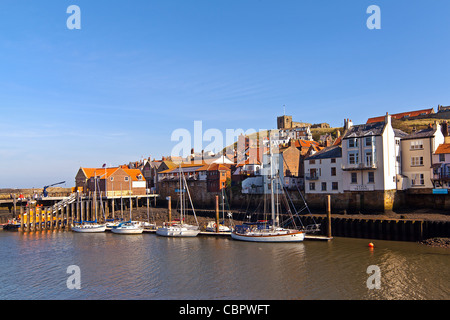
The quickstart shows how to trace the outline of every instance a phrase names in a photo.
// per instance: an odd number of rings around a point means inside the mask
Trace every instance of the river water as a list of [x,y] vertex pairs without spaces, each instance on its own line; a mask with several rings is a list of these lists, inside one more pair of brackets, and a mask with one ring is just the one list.
[[[375,248],[369,249],[367,239],[336,238],[329,242],[306,241],[302,243],[286,244],[260,244],[235,241],[231,239],[200,236],[193,238],[163,238],[154,234],[120,235],[110,233],[88,234],[49,231],[25,234],[17,232],[0,231],[0,299],[68,299],[93,300],[106,299],[205,300],[278,300],[341,299],[346,300],[397,299],[422,299],[433,300],[450,299],[450,249],[434,248],[411,242],[374,241]],[[68,289],[67,280],[74,274],[67,268],[74,265],[79,267],[79,289]],[[380,274],[372,273],[367,273],[368,266],[377,266]],[[371,285],[379,280],[380,288],[368,289],[368,278]]]

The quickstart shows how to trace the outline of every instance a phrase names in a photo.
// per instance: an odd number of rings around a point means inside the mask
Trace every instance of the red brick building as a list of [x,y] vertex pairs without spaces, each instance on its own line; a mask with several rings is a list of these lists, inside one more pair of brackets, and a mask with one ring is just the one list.
[[105,193],[109,196],[142,195],[146,195],[146,181],[143,175],[139,169],[130,169],[126,166],[120,166],[122,167],[106,168],[80,168],[75,178],[76,187],[83,193],[87,193],[95,191]]

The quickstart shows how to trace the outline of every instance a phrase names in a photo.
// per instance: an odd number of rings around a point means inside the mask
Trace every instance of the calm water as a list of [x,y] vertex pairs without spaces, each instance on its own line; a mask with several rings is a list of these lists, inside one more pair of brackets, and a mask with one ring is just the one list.
[[[375,250],[368,249],[369,240],[337,238],[330,242],[319,242],[309,241],[298,244],[257,244],[205,237],[179,239],[159,237],[153,234],[131,235],[118,235],[110,233],[94,234],[82,234],[67,232],[49,232],[30,234],[0,231],[0,299],[189,299],[262,299],[266,300],[315,299],[450,299],[450,250],[423,246],[415,243],[382,241],[375,241]],[[71,265],[78,265],[81,271],[81,290],[68,290],[66,283],[69,275],[66,268]],[[381,272],[381,289],[368,290],[366,283],[369,276],[366,272],[369,265],[377,265]]]

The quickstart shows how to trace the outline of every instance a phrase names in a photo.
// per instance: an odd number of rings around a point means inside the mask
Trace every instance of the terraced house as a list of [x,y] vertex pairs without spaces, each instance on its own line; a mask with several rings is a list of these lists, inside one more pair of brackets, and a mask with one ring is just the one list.
[[346,192],[353,192],[358,194],[357,201],[364,204],[370,204],[371,207],[383,210],[388,210],[392,209],[394,196],[397,189],[397,178],[401,171],[400,139],[407,134],[399,130],[393,129],[391,122],[391,116],[387,113],[383,121],[364,124],[354,126],[351,121],[347,119],[344,125],[345,133],[342,140],[342,176],[343,190]]
[[402,173],[404,180],[405,178],[404,188],[411,189],[423,189],[430,194],[433,187],[432,178],[432,155],[437,149],[440,144],[444,143],[444,136],[441,130],[441,126],[436,122],[434,124],[423,130],[414,132],[402,138]]

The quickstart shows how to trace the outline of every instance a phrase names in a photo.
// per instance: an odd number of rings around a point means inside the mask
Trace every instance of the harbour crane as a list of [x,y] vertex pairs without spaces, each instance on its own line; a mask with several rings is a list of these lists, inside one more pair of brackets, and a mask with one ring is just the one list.
[[49,188],[49,187],[65,183],[65,181],[61,181],[63,182],[56,183],[46,186],[43,187],[43,196],[46,197],[48,196],[47,188]]

